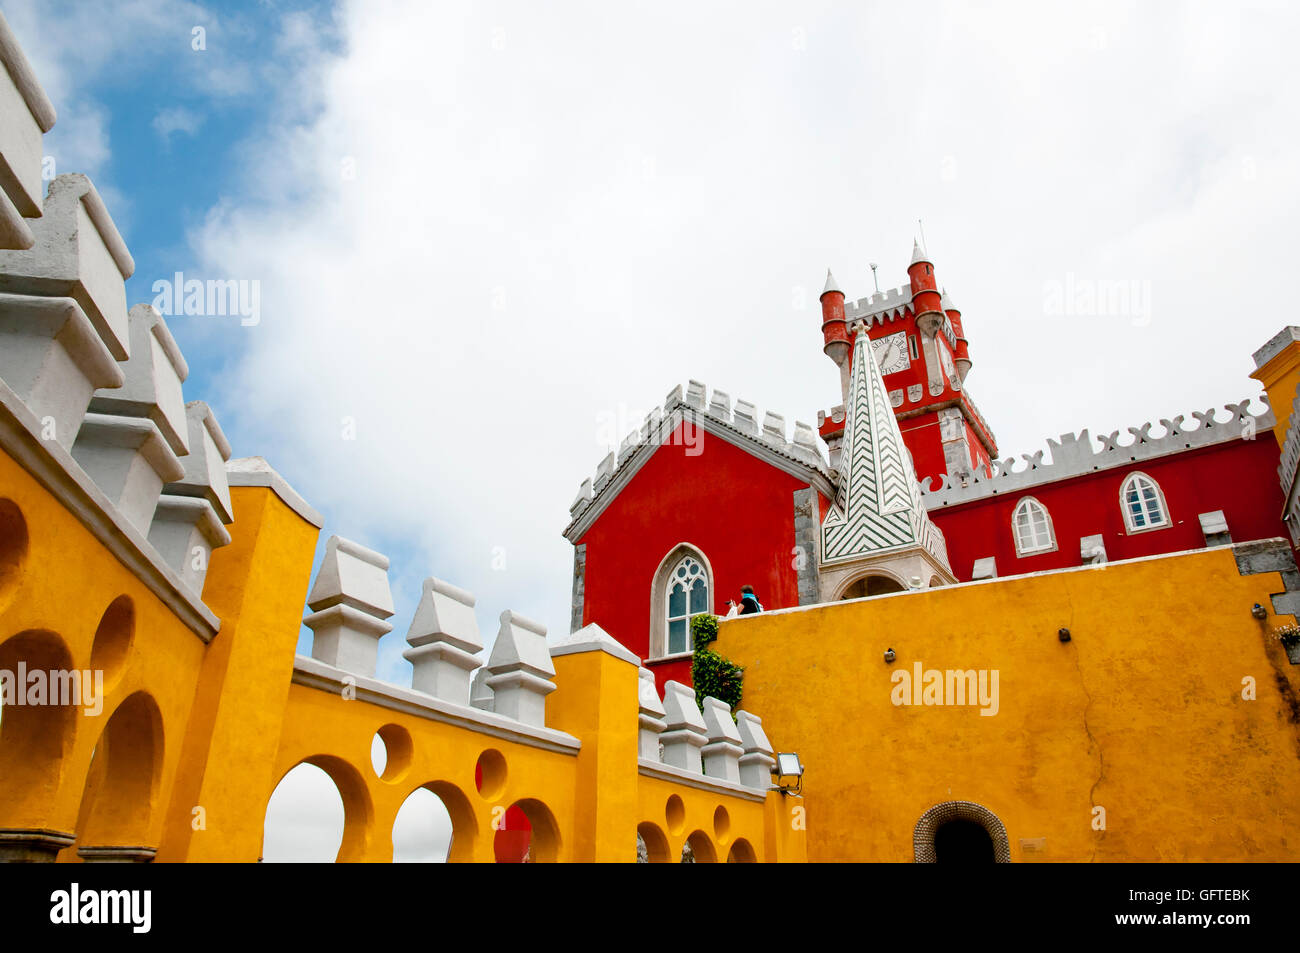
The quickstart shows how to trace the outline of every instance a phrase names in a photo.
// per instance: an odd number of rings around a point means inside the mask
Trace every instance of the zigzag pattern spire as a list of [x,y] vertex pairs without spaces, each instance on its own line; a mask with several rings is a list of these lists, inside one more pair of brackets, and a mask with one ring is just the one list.
[[939,556],[945,548],[940,535],[929,521],[903,440],[863,325],[856,326],[849,395],[846,406],[845,443],[836,498],[822,525],[822,562],[829,563],[866,556],[919,544]]

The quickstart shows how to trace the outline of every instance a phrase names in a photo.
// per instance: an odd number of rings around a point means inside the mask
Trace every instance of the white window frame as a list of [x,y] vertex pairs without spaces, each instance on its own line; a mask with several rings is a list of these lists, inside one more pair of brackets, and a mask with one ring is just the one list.
[[[1012,533],[1017,556],[1021,557],[1058,551],[1058,546],[1052,519],[1048,508],[1033,496],[1025,496],[1020,499],[1013,510],[1011,522]],[[1037,507],[1045,519],[1047,532],[1047,541],[1041,545],[1023,546],[1018,524],[1021,511],[1028,509],[1030,513],[1030,528],[1033,529],[1033,507]]]
[[[715,591],[714,574],[710,563],[699,548],[688,543],[679,543],[666,554],[656,571],[652,582],[650,632],[647,661],[689,658],[695,653],[691,639],[689,620],[695,615],[714,612],[713,602]],[[671,582],[676,570],[687,557],[700,565],[707,588],[705,609],[695,613],[689,613],[689,593],[687,605],[687,649],[681,652],[668,653],[668,601],[671,590]]]
[[[1164,493],[1158,482],[1144,472],[1135,471],[1126,475],[1120,487],[1119,500],[1127,532],[1133,534],[1159,530],[1173,526],[1172,517]],[[1147,518],[1147,525],[1138,526],[1134,521],[1128,500],[1130,489],[1140,480],[1145,480],[1153,488],[1161,517],[1161,522],[1153,523]],[[1144,518],[1147,514],[1147,503],[1140,493]]]

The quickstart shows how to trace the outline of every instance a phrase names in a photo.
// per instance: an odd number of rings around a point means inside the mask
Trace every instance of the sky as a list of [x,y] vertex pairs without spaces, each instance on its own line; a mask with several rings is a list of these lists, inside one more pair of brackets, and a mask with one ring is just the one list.
[[[580,481],[673,387],[692,378],[809,424],[838,400],[838,371],[821,352],[818,296],[829,267],[851,300],[871,294],[874,262],[882,290],[903,284],[914,238],[923,236],[940,282],[961,309],[974,365],[966,385],[1008,457],[1044,449],[1046,438],[1087,427],[1105,433],[1258,395],[1250,354],[1291,320],[1275,303],[1286,294],[1300,195],[1297,76],[1290,64],[1300,9],[1285,3],[771,3],[285,2],[195,3],[184,0],[7,0],[3,10],[60,115],[44,146],[57,171],[89,173],[137,260],[128,302],[149,301],[176,274],[257,288],[257,315],[171,315],[169,325],[191,365],[185,396],[212,404],[238,456],[262,455],[326,518],[320,545],[335,532],[389,555],[397,612],[381,645],[380,676],[409,685],[409,665],[400,656],[422,579],[433,574],[477,594],[480,626],[490,641],[507,607],[567,632],[573,549],[561,535]],[[1124,291],[1105,307],[1088,299],[1106,288]]]

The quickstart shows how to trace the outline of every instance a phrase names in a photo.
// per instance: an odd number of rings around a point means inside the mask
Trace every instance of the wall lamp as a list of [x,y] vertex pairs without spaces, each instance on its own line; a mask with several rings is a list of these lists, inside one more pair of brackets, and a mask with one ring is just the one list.
[[[776,790],[780,790],[783,795],[801,795],[802,781],[804,769],[796,752],[783,752],[776,755],[776,765],[771,772],[777,776]],[[793,778],[793,782],[785,780]]]

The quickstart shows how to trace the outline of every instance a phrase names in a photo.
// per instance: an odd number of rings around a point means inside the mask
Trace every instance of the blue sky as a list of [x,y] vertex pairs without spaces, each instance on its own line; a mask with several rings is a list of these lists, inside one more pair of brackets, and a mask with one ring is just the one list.
[[[389,554],[397,614],[381,648],[381,675],[405,683],[404,636],[423,577],[436,574],[479,595],[479,626],[490,640],[500,611],[511,607],[561,632],[567,625],[572,550],[560,534],[579,483],[673,386],[694,378],[808,423],[837,400],[837,372],[821,353],[817,297],[828,265],[851,299],[870,294],[873,261],[884,289],[902,283],[920,217],[938,275],[962,309],[974,364],[967,386],[1009,456],[1034,452],[1062,431],[1108,432],[1256,394],[1249,355],[1289,320],[1273,305],[1289,273],[1300,201],[1295,80],[1287,44],[1300,18],[1288,4],[1101,3],[1082,9],[1040,4],[750,4],[449,2],[195,3],[184,0],[17,0],[3,8],[60,115],[45,145],[59,172],[86,171],[101,190],[138,263],[129,301],[151,300],[153,280],[173,276],[260,281],[261,321],[175,315],[168,323],[191,364],[185,395],[213,404],[239,456],[262,454],[326,517],[326,529]],[[1062,286],[1135,281],[1149,307],[1124,313],[1064,313],[1050,303]],[[628,599],[649,599],[632,579]]]

